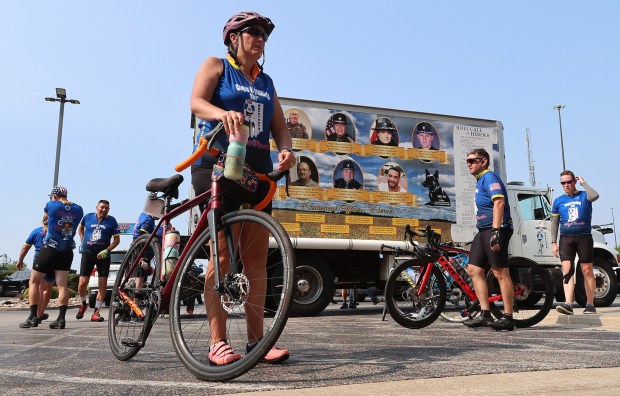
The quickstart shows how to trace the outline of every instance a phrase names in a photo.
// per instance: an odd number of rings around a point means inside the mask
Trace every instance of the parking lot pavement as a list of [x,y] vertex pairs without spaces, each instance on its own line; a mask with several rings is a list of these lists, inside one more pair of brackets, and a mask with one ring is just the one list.
[[145,348],[128,362],[119,362],[110,354],[107,338],[107,324],[75,319],[76,308],[67,312],[68,321],[66,330],[50,330],[46,324],[32,329],[20,329],[16,326],[25,318],[26,312],[0,311],[0,381],[5,396],[37,393],[54,394],[77,393],[87,395],[134,393],[138,395],[203,394],[242,394],[268,392],[272,395],[296,394],[317,396],[337,393],[343,395],[481,393],[485,391],[495,394],[619,394],[620,341],[617,328],[609,325],[606,317],[620,316],[620,299],[612,307],[600,309],[601,326],[557,323],[560,317],[552,312],[548,320],[534,327],[511,332],[473,331],[461,325],[439,321],[424,329],[412,330],[400,327],[388,317],[381,322],[382,306],[364,302],[357,310],[341,310],[333,304],[322,314],[311,318],[290,318],[278,345],[291,350],[291,358],[281,366],[260,365],[240,378],[224,383],[206,383],[193,378],[179,361],[172,347],[166,318],[157,321]]

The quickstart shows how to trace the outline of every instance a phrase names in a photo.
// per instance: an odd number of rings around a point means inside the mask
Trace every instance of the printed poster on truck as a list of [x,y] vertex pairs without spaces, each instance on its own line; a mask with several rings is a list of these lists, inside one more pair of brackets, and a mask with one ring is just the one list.
[[[475,148],[485,148],[492,156],[492,162],[496,164],[499,156],[499,124],[489,121],[418,113],[366,108],[347,109],[345,105],[315,103],[304,105],[282,99],[283,107],[297,162],[288,179],[280,182],[273,204],[274,215],[284,226],[292,237],[317,238],[341,238],[387,240],[401,240],[406,224],[421,228],[429,224],[439,232],[444,240],[469,241],[473,237],[475,179],[469,174],[465,161],[468,152]],[[277,150],[272,141],[272,161],[277,163]]]

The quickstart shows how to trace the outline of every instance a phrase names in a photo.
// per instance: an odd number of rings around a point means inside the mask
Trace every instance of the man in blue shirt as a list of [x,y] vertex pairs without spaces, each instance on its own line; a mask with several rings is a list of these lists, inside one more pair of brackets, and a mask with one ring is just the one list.
[[[596,284],[593,272],[593,242],[591,229],[592,203],[599,198],[599,194],[587,184],[583,178],[575,175],[572,171],[564,170],[560,175],[560,181],[565,194],[558,197],[554,200],[551,219],[551,230],[552,250],[555,257],[560,257],[562,263],[563,279],[566,302],[556,307],[558,312],[569,315],[573,314],[572,304],[575,286],[573,276],[575,270],[574,261],[578,254],[580,266],[584,277],[584,287],[586,294],[586,307],[583,314],[593,314],[598,313],[594,307],[594,291]],[[585,191],[578,191],[575,186],[578,180]],[[558,225],[560,232],[559,246],[556,242],[558,233]]]
[[[48,223],[48,215],[44,214],[41,227],[34,229],[26,240],[20,251],[19,258],[17,264],[17,269],[22,270],[24,263],[23,261],[31,247],[34,246],[35,250],[33,261],[36,259],[43,245],[43,241],[47,233]],[[52,272],[43,277],[44,282],[41,283],[40,288],[40,299],[38,305],[38,312],[37,316],[39,323],[46,319],[50,316],[44,312],[48,304],[51,297],[53,287],[55,283],[54,273]]]
[[[471,279],[482,311],[482,315],[464,322],[468,326],[474,328],[488,326],[496,330],[514,330],[515,326],[513,318],[513,286],[508,267],[508,246],[513,230],[506,188],[498,175],[489,170],[490,157],[487,151],[483,149],[474,149],[468,155],[466,161],[470,174],[476,177],[477,181],[475,193],[475,202],[478,233],[475,237],[471,247],[469,264],[467,268],[467,272]],[[504,315],[499,319],[494,321],[490,311],[490,305],[488,301],[488,290],[485,272],[490,267],[499,284],[504,308]]]
[[87,308],[87,288],[90,276],[96,265],[98,274],[98,290],[95,309],[90,321],[100,322],[104,320],[100,313],[100,309],[105,300],[107,288],[107,282],[110,266],[110,253],[120,242],[120,233],[116,219],[108,215],[110,208],[108,200],[100,200],[96,208],[96,212],[85,215],[80,224],[78,231],[81,241],[82,257],[78,290],[82,303],[76,316],[77,319],[82,319]]
[[31,273],[29,289],[30,315],[26,321],[20,324],[20,328],[37,327],[39,323],[37,318],[40,286],[44,282],[43,278],[47,273],[54,272],[59,292],[59,311],[58,318],[48,326],[53,329],[65,329],[65,318],[69,297],[67,283],[73,257],[73,251],[75,247],[74,236],[79,223],[83,216],[83,209],[78,205],[67,200],[68,191],[64,186],[55,186],[51,192],[49,201],[44,210],[48,215],[48,231],[43,241],[43,245],[39,254],[34,261]]

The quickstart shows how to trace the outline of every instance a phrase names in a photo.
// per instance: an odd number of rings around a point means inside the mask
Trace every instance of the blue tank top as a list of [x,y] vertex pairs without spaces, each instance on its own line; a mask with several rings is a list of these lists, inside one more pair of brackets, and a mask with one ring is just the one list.
[[[222,59],[224,69],[212,96],[211,103],[220,108],[227,110],[234,110],[244,114],[245,123],[249,129],[250,133],[246,155],[246,163],[257,172],[266,173],[274,170],[270,155],[269,143],[271,122],[274,112],[274,99],[275,91],[272,79],[267,74],[260,72],[253,83],[234,65],[227,59]],[[193,146],[195,151],[200,137],[217,125],[218,121],[211,121],[199,120],[199,131]],[[205,155],[194,164],[197,165],[214,165],[218,159],[209,155]],[[223,150],[228,147],[228,136],[222,136],[215,146]]]

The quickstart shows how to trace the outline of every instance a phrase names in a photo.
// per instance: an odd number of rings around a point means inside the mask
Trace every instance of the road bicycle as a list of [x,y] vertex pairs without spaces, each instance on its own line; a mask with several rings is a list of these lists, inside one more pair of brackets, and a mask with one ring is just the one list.
[[[446,275],[453,279],[454,283],[464,294],[456,299],[457,307],[445,316],[452,321],[463,321],[481,314],[480,305],[470,282],[462,274],[467,274],[450,263],[450,256],[468,254],[465,250],[438,242],[438,237],[428,225],[423,233],[418,233],[407,226],[405,232],[414,249],[414,257],[399,264],[391,271],[386,284],[385,297],[387,310],[393,319],[402,326],[416,329],[426,327],[435,321],[445,309],[448,291]],[[543,320],[548,313],[553,303],[553,286],[551,276],[547,270],[530,260],[520,259],[510,261],[509,271],[513,282],[514,294],[513,316],[516,327],[521,328],[532,326]],[[486,279],[489,292],[489,301],[492,314],[497,318],[502,317],[503,305],[499,284],[493,275],[492,271],[488,271]],[[427,244],[418,244],[413,241],[413,236],[426,238]]]
[[[255,366],[275,344],[285,325],[293,291],[294,253],[288,234],[274,218],[260,210],[268,204],[275,191],[277,181],[288,171],[257,175],[259,181],[269,183],[269,194],[252,209],[242,209],[227,213],[223,209],[225,201],[239,198],[238,192],[230,188],[232,181],[224,178],[214,179],[210,190],[195,197],[173,204],[172,200],[178,197],[178,189],[184,178],[179,174],[166,178],[151,180],[146,187],[151,200],[161,206],[161,218],[151,234],[139,237],[132,243],[121,265],[112,293],[108,326],[109,343],[114,356],[121,361],[132,359],[145,344],[154,323],[158,317],[168,314],[172,342],[178,356],[187,369],[200,379],[211,381],[224,381],[240,376]],[[206,205],[193,233],[181,248],[176,265],[165,268],[174,258],[165,256],[156,234],[158,229],[163,228],[163,241],[171,227],[170,221],[200,204]],[[240,360],[224,366],[212,366],[208,358],[212,335],[209,316],[216,317],[215,312],[219,312],[226,320],[226,340],[234,351],[242,355]],[[201,139],[199,147],[194,154],[176,167],[177,172],[183,170],[207,151],[221,160],[226,154],[211,146],[225,130],[221,123]],[[197,307],[191,314],[183,312],[182,301],[200,296],[204,292],[204,305]],[[242,258],[247,261],[266,259],[266,265],[243,266]],[[262,318],[263,324],[259,330],[248,321]],[[198,275],[195,269],[203,267],[213,276]],[[246,352],[247,342],[258,339],[258,344]],[[266,242],[264,235],[268,238],[268,249],[264,254]]]

